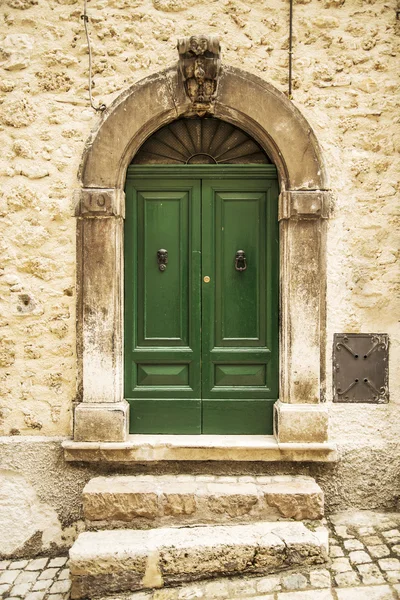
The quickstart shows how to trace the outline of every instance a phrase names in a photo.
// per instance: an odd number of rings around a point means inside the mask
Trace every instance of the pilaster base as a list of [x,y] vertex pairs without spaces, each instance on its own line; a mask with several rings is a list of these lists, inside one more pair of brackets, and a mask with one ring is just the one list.
[[279,443],[322,443],[328,441],[328,409],[326,405],[320,404],[290,404],[279,401],[275,403],[274,423],[275,435]]
[[88,403],[82,402],[75,407],[74,441],[81,442],[126,442],[128,434],[129,412],[129,404],[125,400],[115,403]]

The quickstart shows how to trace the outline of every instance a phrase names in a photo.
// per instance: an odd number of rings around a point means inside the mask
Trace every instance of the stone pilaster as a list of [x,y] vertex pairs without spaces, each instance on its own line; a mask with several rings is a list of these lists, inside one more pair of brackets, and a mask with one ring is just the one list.
[[82,401],[75,410],[74,439],[81,441],[125,441],[127,433],[128,412],[127,405],[123,398],[123,328],[122,324],[123,278],[123,238],[124,192],[120,190],[87,188],[79,191],[77,195],[76,212],[78,219],[78,302],[78,357],[80,380],[79,394]]
[[281,363],[280,400],[275,407],[275,430],[280,442],[322,442],[327,440],[328,430],[328,421],[326,409],[318,403],[324,400],[325,390],[325,369],[326,317],[325,313],[326,291],[326,221],[329,211],[329,192],[318,191],[287,191],[280,194],[279,212],[281,243]]

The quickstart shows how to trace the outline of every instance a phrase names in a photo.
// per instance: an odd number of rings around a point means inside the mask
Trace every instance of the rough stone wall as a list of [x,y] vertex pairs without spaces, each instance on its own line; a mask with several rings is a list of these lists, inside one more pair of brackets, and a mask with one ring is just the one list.
[[[331,401],[331,356],[333,332],[386,332],[390,334],[390,404],[386,406],[340,405],[331,406],[331,438],[338,441],[342,459],[341,466],[316,469],[332,494],[332,505],[343,507],[347,502],[364,507],[379,505],[379,498],[370,489],[382,464],[389,469],[390,477],[380,477],[386,505],[396,493],[394,476],[399,473],[398,428],[400,405],[400,379],[396,370],[400,356],[400,340],[396,317],[399,313],[398,222],[400,125],[398,85],[399,23],[396,19],[397,0],[294,0],[294,102],[308,119],[322,146],[335,199],[328,227],[328,272],[327,401]],[[77,174],[86,138],[99,119],[88,103],[88,56],[82,21],[83,0],[0,0],[0,300],[0,435],[59,436],[71,435],[73,401],[75,397],[75,220],[73,216],[73,191],[77,186]],[[176,37],[202,32],[221,36],[223,61],[263,77],[282,91],[287,91],[288,65],[288,0],[91,0],[88,5],[93,46],[94,99],[107,105],[130,84],[177,61]],[[52,505],[51,494],[45,499]]]
[[[2,152],[0,159],[1,268],[0,365],[0,431],[5,434],[69,435],[71,431],[71,406],[75,393],[75,221],[72,215],[72,195],[85,140],[98,118],[87,102],[88,53],[81,19],[82,4],[75,0],[3,0],[0,7],[0,131]],[[399,43],[395,0],[294,0],[294,101],[312,125],[324,151],[335,199],[328,237],[328,401],[330,396],[332,335],[336,331],[390,332],[391,336],[391,403],[400,402],[400,381],[394,377],[399,355],[399,337],[395,330],[396,299],[399,291],[396,198],[399,193],[398,53]],[[262,76],[282,90],[287,91],[288,63],[288,3],[281,0],[201,0],[93,0],[88,4],[94,56],[95,101],[108,103],[129,84],[176,61],[176,37],[198,31],[221,35],[224,61]],[[356,410],[371,415],[369,408]]]

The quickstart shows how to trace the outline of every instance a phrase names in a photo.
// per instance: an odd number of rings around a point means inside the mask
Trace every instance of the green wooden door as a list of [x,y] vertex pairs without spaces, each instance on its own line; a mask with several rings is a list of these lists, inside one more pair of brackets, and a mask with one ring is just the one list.
[[[179,433],[272,434],[272,407],[278,396],[278,243],[277,210],[278,185],[274,166],[199,166],[129,167],[126,190],[125,263],[125,396],[131,405],[131,433]],[[156,253],[161,249],[168,250],[168,261],[161,271]],[[244,261],[234,262],[238,249],[245,252],[246,270],[236,270],[244,265]]]

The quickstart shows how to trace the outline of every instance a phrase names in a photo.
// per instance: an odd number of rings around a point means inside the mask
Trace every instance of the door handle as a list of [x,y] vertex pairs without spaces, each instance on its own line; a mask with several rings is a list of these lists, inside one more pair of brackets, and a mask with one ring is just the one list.
[[235,268],[236,270],[241,272],[246,270],[247,268],[247,261],[244,250],[239,250],[236,252],[235,259]]
[[157,252],[157,261],[159,266],[159,270],[162,272],[166,270],[168,262],[168,251],[165,249],[159,249]]

